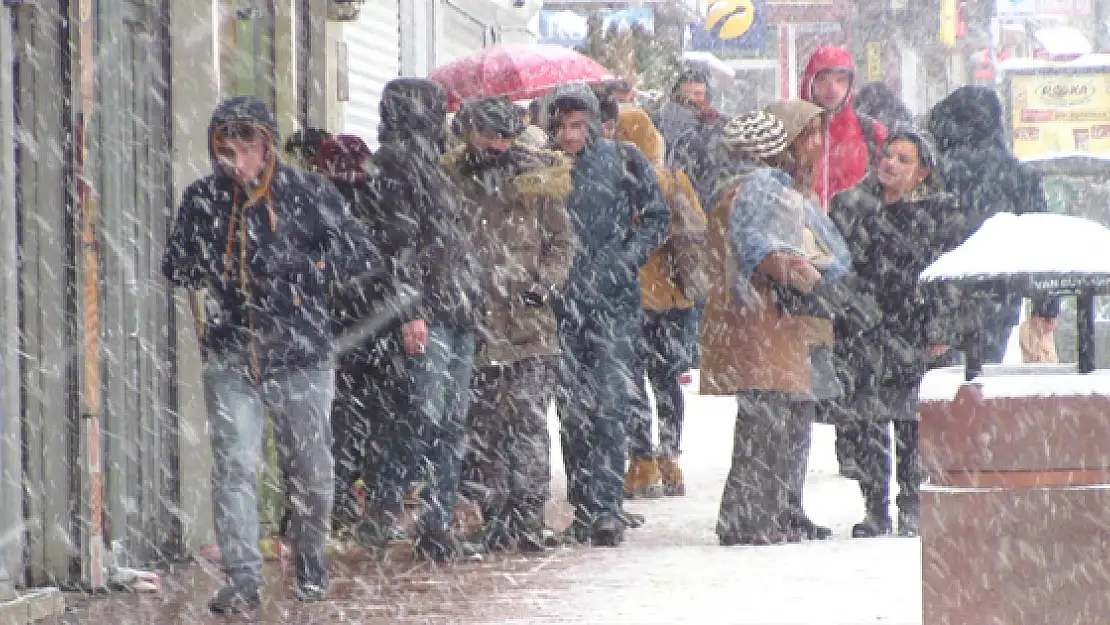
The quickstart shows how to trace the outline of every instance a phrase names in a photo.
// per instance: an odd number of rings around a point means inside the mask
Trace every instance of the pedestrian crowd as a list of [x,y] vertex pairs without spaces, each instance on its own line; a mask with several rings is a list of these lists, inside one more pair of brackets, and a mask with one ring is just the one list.
[[[920,126],[889,89],[868,84],[866,108],[853,101],[855,73],[849,52],[827,46],[812,55],[798,98],[724,120],[713,107],[710,79],[696,69],[682,73],[667,101],[650,113],[638,107],[629,84],[558,86],[526,109],[498,96],[466,102],[450,116],[448,93],[430,80],[399,77],[384,87],[375,152],[360,137],[305,131],[289,144],[297,156],[284,163],[275,116],[257,99],[235,96],[216,107],[207,138],[214,171],[186,189],[164,257],[163,272],[176,286],[205,292],[198,312],[212,450],[214,518],[226,584],[209,603],[216,613],[257,608],[262,562],[257,494],[266,418],[270,419],[289,505],[283,533],[293,548],[297,598],[315,602],[327,597],[326,540],[340,535],[375,549],[410,540],[415,558],[454,563],[505,549],[535,552],[566,545],[616,546],[646,519],[623,510],[624,499],[682,496],[683,385],[700,369],[700,392],[738,399],[732,461],[715,528],[721,545],[769,545],[830,538],[804,511],[803,494],[812,422],[835,423],[841,472],[858,480],[866,511],[853,538],[919,532],[916,393],[926,369],[955,362],[971,340],[982,341],[987,360],[999,361],[1020,301],[918,291],[916,276],[943,253],[962,243],[993,213],[1045,211],[1041,182],[1006,149],[999,97],[986,87],[962,87],[940,102]],[[544,519],[551,472],[547,414],[554,403],[574,522],[558,533]],[[482,511],[479,530],[458,536],[453,515],[462,500]],[[1037,302],[1032,313],[1050,328],[1056,313],[1053,301]],[[898,489],[896,524],[890,509],[891,465]]]

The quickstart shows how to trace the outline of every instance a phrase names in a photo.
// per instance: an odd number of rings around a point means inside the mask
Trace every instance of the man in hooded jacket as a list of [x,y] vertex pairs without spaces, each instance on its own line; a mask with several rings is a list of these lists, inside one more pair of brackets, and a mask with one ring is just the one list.
[[417,78],[398,78],[386,84],[380,105],[379,148],[374,159],[377,170],[370,182],[369,198],[359,210],[372,228],[390,264],[391,280],[374,283],[365,295],[364,310],[373,310],[379,301],[394,306],[400,285],[414,287],[420,294],[415,308],[400,308],[399,347],[404,352],[405,374],[393,383],[411,385],[410,408],[401,414],[383,414],[377,418],[390,422],[364,474],[368,487],[365,516],[359,538],[374,546],[398,535],[404,494],[423,467],[426,484],[420,491],[421,509],[416,525],[414,556],[437,562],[456,560],[465,555],[464,546],[451,535],[453,509],[458,496],[474,352],[477,307],[481,292],[473,245],[468,236],[473,227],[458,200],[457,188],[440,161],[446,149],[448,129],[446,92],[433,82]]
[[[823,108],[826,114],[824,153],[818,161],[814,178],[814,188],[822,208],[828,210],[830,200],[836,193],[853,187],[863,179],[873,162],[877,161],[881,147],[886,140],[886,130],[879,122],[859,115],[853,108],[853,92],[856,71],[849,51],[833,46],[825,46],[817,49],[808,61],[801,84],[802,98]],[[836,452],[842,476],[855,477],[860,473],[854,456],[861,445],[858,432],[854,426],[855,419],[839,408],[837,400],[828,400],[817,403],[818,421],[833,421],[836,425]],[[843,333],[847,328],[837,326],[837,332]]]
[[801,97],[823,108],[827,117],[824,154],[818,163],[815,179],[815,188],[823,208],[828,209],[830,198],[838,192],[853,187],[861,181],[872,163],[878,156],[886,137],[886,128],[871,118],[861,119],[852,106],[855,69],[850,52],[839,47],[825,46],[817,49],[809,60],[803,75],[801,87]]
[[[1039,174],[1015,158],[1007,146],[1002,104],[994,89],[980,86],[962,86],[935,105],[929,114],[928,125],[940,153],[943,178],[948,192],[956,196],[958,213],[949,220],[958,224],[958,243],[965,241],[993,215],[1002,212],[1018,214],[1048,211],[1047,204]],[[959,332],[966,337],[978,334],[982,343],[984,362],[1000,363],[1012,329],[1017,323],[1021,297],[982,297],[970,298],[964,307]],[[1042,327],[1055,328],[1055,318],[1036,314],[1050,315],[1054,307],[1054,298],[1041,297],[1034,300],[1033,309]]]
[[686,69],[675,82],[670,98],[659,110],[652,120],[664,139],[667,169],[682,171],[689,177],[703,206],[708,206],[720,176],[720,170],[729,164],[728,150],[723,141],[723,123],[718,112],[710,104],[712,92],[708,74],[698,69]]
[[555,305],[564,360],[564,377],[558,398],[564,459],[568,475],[568,496],[576,511],[571,533],[577,541],[616,547],[623,539],[622,507],[626,441],[625,404],[638,393],[631,369],[635,360],[634,339],[639,329],[640,291],[638,272],[666,236],[670,213],[650,163],[638,150],[623,150],[616,142],[602,138],[599,101],[588,85],[567,85],[556,89],[549,98],[549,129],[559,148],[575,160],[572,176],[573,188],[566,202],[579,243],[570,275]]
[[239,612],[258,608],[261,565],[257,495],[265,416],[272,418],[280,465],[289,485],[293,509],[290,528],[295,550],[296,597],[309,602],[325,599],[328,585],[324,548],[333,496],[333,471],[328,415],[334,391],[334,359],[327,292],[329,278],[362,275],[375,262],[373,246],[366,230],[345,212],[342,196],[321,176],[303,173],[280,162],[277,123],[265,104],[255,98],[240,96],[223,101],[213,112],[208,138],[214,173],[192,183],[185,191],[163,258],[163,274],[178,287],[206,291],[203,344],[205,393],[213,455],[213,507],[215,528],[227,581],[208,605],[213,612]]

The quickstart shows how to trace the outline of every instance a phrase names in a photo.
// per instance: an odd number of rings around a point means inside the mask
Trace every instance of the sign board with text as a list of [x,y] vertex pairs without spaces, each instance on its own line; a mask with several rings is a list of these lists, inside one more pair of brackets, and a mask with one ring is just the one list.
[[688,26],[689,48],[696,51],[725,51],[758,50],[763,47],[767,30],[767,7],[764,0],[718,0],[710,4],[706,15]]
[[1110,155],[1110,66],[1099,71],[1056,73],[1016,73],[1010,76],[1011,129],[1014,152],[1019,158],[1029,158],[1078,153],[1101,155]]

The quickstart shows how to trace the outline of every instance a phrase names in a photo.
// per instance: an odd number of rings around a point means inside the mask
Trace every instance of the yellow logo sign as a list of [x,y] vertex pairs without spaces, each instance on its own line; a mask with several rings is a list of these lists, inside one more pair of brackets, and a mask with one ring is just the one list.
[[724,40],[736,39],[744,35],[752,26],[755,16],[755,12],[752,0],[719,0],[710,5],[706,22],[706,31],[713,32],[719,25],[718,38]]

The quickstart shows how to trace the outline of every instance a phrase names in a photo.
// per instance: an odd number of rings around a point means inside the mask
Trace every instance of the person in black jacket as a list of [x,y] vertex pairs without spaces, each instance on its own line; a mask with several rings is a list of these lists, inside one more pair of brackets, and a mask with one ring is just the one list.
[[435,83],[419,78],[398,78],[385,85],[380,106],[379,147],[374,157],[375,173],[370,180],[368,200],[355,210],[369,223],[390,263],[390,279],[371,286],[368,301],[394,301],[400,284],[419,290],[419,300],[412,310],[403,310],[397,339],[404,356],[406,373],[411,383],[410,409],[398,415],[381,414],[376,419],[393,419],[387,441],[370,457],[379,459],[365,467],[364,477],[371,482],[366,501],[367,516],[359,534],[373,542],[397,533],[388,526],[398,520],[404,493],[422,469],[421,507],[414,539],[414,556],[438,562],[455,560],[466,555],[465,547],[449,531],[458,494],[475,345],[475,331],[482,293],[470,233],[474,227],[459,201],[459,193],[441,161],[446,148],[448,130],[446,93]]
[[368,273],[376,258],[367,231],[344,211],[343,198],[325,178],[301,172],[280,162],[278,132],[274,117],[259,99],[237,96],[221,103],[214,112],[208,134],[214,173],[192,183],[184,193],[163,260],[163,274],[178,287],[206,291],[203,344],[205,393],[213,454],[213,503],[215,529],[228,582],[208,605],[213,612],[239,612],[259,606],[260,566],[257,482],[262,460],[263,425],[267,414],[272,419],[280,464],[290,489],[293,510],[290,528],[295,552],[297,598],[308,601],[323,600],[328,589],[324,546],[333,496],[333,473],[328,416],[334,388],[333,350],[327,289],[330,281]]
[[889,511],[891,448],[890,422],[894,422],[897,455],[896,478],[900,491],[897,499],[899,535],[916,536],[919,530],[919,492],[920,474],[917,445],[916,395],[927,364],[949,351],[951,324],[943,302],[922,300],[917,291],[917,276],[951,246],[958,233],[949,221],[956,208],[956,199],[945,191],[939,177],[935,150],[925,133],[897,126],[886,140],[878,170],[866,177],[858,186],[835,195],[830,213],[852,248],[853,274],[849,283],[855,297],[872,305],[853,307],[877,311],[866,318],[856,316],[838,327],[836,353],[847,368],[848,392],[843,404],[859,422],[862,448],[856,452],[861,471],[859,485],[865,500],[866,518],[852,528],[854,538],[890,534],[893,526]]
[[[965,241],[990,217],[1001,212],[1017,214],[1047,212],[1047,203],[1039,174],[1015,158],[1008,147],[1002,115],[1002,105],[995,90],[980,86],[964,86],[954,91],[929,112],[928,126],[939,150],[942,175],[948,191],[957,197],[958,202],[954,217],[960,222],[957,245]],[[976,295],[965,299],[961,323],[963,336],[955,347],[964,347],[973,336],[982,342],[983,362],[1001,363],[1013,327],[1017,324],[1021,300],[1019,296],[999,297]],[[1034,311],[1052,307],[1040,297],[1034,304]],[[1044,319],[1046,325],[1051,325],[1051,319]]]

